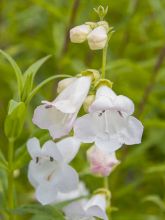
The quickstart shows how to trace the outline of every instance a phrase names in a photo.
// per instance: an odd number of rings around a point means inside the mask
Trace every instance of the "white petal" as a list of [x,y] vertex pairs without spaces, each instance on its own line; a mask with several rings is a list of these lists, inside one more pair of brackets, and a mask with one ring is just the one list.
[[137,144],[141,143],[142,136],[143,132],[143,126],[141,122],[134,117],[133,116],[129,116],[128,121],[127,127],[124,128],[126,129],[123,129],[121,134],[123,139],[124,143],[128,145]]
[[94,142],[96,135],[96,131],[95,122],[93,118],[93,115],[91,114],[87,114],[77,119],[74,125],[74,131],[75,137],[79,139],[83,142],[87,143],[91,143]]
[[57,182],[57,186],[59,191],[65,193],[75,190],[78,188],[78,184],[79,180],[77,172],[70,166],[66,164],[62,164],[64,165],[61,165],[60,171],[57,179],[57,176],[56,178]]
[[91,50],[95,50],[102,49],[105,47],[107,40],[107,33],[106,29],[102,26],[100,26],[96,28],[92,31],[90,33],[87,38],[88,39],[88,43]]
[[34,166],[30,164],[35,162],[33,161],[31,161],[29,165],[28,172],[28,179],[32,186],[36,188],[37,187],[39,183],[35,177],[35,173],[33,171],[32,173],[31,166]]
[[57,203],[61,202],[75,199],[83,196],[87,196],[89,193],[89,192],[86,188],[83,182],[80,182],[78,186],[78,189],[72,191],[67,193],[64,193],[58,192],[55,203]]
[[39,127],[43,129],[47,129],[51,126],[55,124],[58,118],[60,118],[60,120],[63,116],[63,114],[54,107],[52,106],[49,108],[47,108],[47,104],[44,104],[39,106],[35,109],[33,117],[33,123],[37,125]]
[[29,139],[27,143],[27,148],[29,153],[34,160],[36,157],[41,155],[41,152],[40,143],[38,139],[34,137],[34,138]]
[[96,217],[100,219],[107,220],[108,220],[108,218],[105,211],[103,211],[100,207],[96,206],[93,206],[87,210],[87,215],[92,217]]
[[126,113],[128,115],[129,115],[133,114],[134,110],[134,104],[128,97],[121,95],[117,96],[117,97],[114,102],[114,109],[116,109],[118,111]]
[[117,136],[112,137],[110,138],[109,136],[109,140],[106,136],[104,141],[104,137],[103,139],[97,138],[95,143],[96,147],[97,147],[106,152],[107,153],[112,153],[120,148],[122,148],[120,147],[124,144],[121,142],[119,141],[121,140],[117,140]]
[[104,97],[110,99],[111,100],[115,100],[115,99],[117,96],[113,90],[107,86],[100,86],[97,90],[96,95],[96,99]]
[[97,206],[101,208],[101,209],[105,211],[106,207],[106,200],[104,195],[102,194],[98,194],[94,196],[88,201],[89,202],[85,205],[84,209],[85,207],[85,211],[86,210],[92,207],[93,206]]
[[44,182],[46,183],[41,183],[37,188],[36,193],[36,197],[39,202],[43,205],[49,204],[53,203],[55,198],[56,198],[57,194],[56,186],[52,185],[49,185],[51,184]]
[[106,200],[104,195],[99,194],[97,195],[92,197],[85,206],[84,208],[85,208],[87,214],[91,216],[100,218],[106,220],[108,220],[106,213]]
[[53,106],[50,108],[46,108],[46,103],[45,105],[41,105],[36,108],[34,112],[33,119],[33,123],[37,125],[39,127],[43,129],[48,129],[50,133],[50,135],[54,138],[59,138],[68,134],[72,128],[72,125],[76,116],[76,114],[72,115],[68,114],[65,114],[61,112],[54,107]]
[[87,111],[92,112],[107,110],[113,107],[113,104],[111,100],[105,97],[101,97],[97,99],[96,99],[89,108],[90,109]]
[[112,89],[106,86],[103,86],[99,87],[96,93],[96,98],[94,102],[92,104],[89,109],[89,112],[92,112],[106,110],[112,108],[114,104],[113,104],[115,99],[116,99],[117,96]]
[[90,86],[91,82],[91,78],[89,77],[84,77],[86,76],[78,78],[72,82],[70,85],[63,90],[53,102],[56,107],[61,111],[65,113],[73,113],[78,112],[86,97],[88,93]]
[[37,162],[33,160],[30,162],[28,170],[28,174],[29,180],[32,184],[34,187],[38,182],[38,184],[46,180],[50,182],[52,181],[47,180],[49,176],[53,174],[51,173],[55,173],[57,165],[58,164],[54,161],[50,161],[49,158],[39,158],[38,162]]
[[56,143],[50,140],[46,142],[43,146],[42,151],[43,155],[47,156],[48,157],[52,157],[55,161],[60,162],[62,159],[63,161],[63,158],[60,152],[57,147]]
[[57,118],[55,123],[49,127],[49,131],[51,136],[54,138],[58,138],[68,135],[71,130],[73,126],[73,124],[77,116],[77,113],[73,114],[67,114],[61,113],[62,118]]
[[66,138],[62,140],[57,143],[57,147],[63,157],[63,160],[67,163],[68,163],[73,160],[73,159],[76,155],[79,149],[80,145],[80,141],[77,139],[73,137],[68,137],[70,138]]
[[57,90],[58,93],[62,92],[64,89],[72,83],[73,83],[74,80],[76,80],[76,77],[72,77],[70,78],[66,78],[60,81],[59,81],[58,85]]
[[76,201],[71,203],[63,208],[63,210],[67,218],[68,216],[69,220],[72,220],[76,217],[78,217],[77,220],[81,218],[81,217],[85,217],[86,215],[86,214],[83,208],[83,204],[86,202],[82,200],[78,200],[80,201]]

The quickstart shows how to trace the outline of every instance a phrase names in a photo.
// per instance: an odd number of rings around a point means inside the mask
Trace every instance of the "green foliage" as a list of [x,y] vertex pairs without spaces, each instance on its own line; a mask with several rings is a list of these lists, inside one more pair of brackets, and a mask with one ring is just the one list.
[[47,206],[37,205],[39,204],[35,205],[36,204],[32,205],[25,205],[17,209],[12,213],[22,215],[29,213],[27,214],[35,214],[34,218],[31,219],[36,219],[36,220],[40,217],[44,218],[46,220],[52,220],[56,219],[60,220],[64,220],[64,218],[61,212],[55,208],[51,206]]
[[[71,44],[68,39],[67,30],[75,25],[81,24],[87,21],[98,21],[98,15],[92,10],[102,4],[109,7],[106,18],[115,29],[108,51],[108,62],[105,75],[113,82],[113,89],[118,93],[128,96],[135,102],[136,114],[141,110],[141,103],[148,84],[152,84],[152,89],[146,101],[140,118],[145,126],[142,144],[123,148],[118,151],[118,158],[122,161],[109,178],[112,195],[112,206],[119,210],[112,212],[112,220],[161,220],[165,218],[164,208],[165,194],[165,113],[165,57],[159,66],[162,51],[165,46],[165,0],[149,0],[143,1],[137,0],[103,1],[99,0],[79,1],[78,7],[72,11],[75,1],[57,0],[33,0],[29,1],[15,0],[0,0],[0,46],[2,55],[0,59],[0,153],[0,219],[8,219],[5,214],[6,204],[4,200],[6,196],[6,169],[8,165],[6,161],[8,145],[6,137],[10,137],[13,132],[21,137],[15,142],[15,169],[19,170],[19,178],[15,176],[16,196],[18,204],[17,214],[18,220],[52,220],[52,215],[48,213],[49,209],[38,206],[28,205],[29,208],[22,207],[21,204],[34,204],[34,190],[27,181],[27,163],[29,159],[26,149],[26,142],[29,136],[37,136],[44,141],[49,137],[46,132],[40,132],[31,122],[34,109],[42,100],[54,100],[57,82],[52,82],[64,74],[75,75],[88,68],[101,69],[101,51],[89,51],[88,45],[83,44]],[[83,144],[79,154],[71,164],[82,173],[87,169],[89,165],[86,161],[86,151],[89,147]],[[103,179],[89,175],[80,175],[82,179],[91,193],[103,185]],[[25,107],[22,101],[26,101],[26,114],[24,127],[20,136],[20,131],[13,128],[13,121],[16,116],[22,125],[24,123],[19,119]],[[57,217],[54,212],[53,219],[62,220],[61,212],[57,211]],[[46,62],[38,72],[39,67],[48,59],[47,54],[53,55],[51,59]],[[12,98],[6,122],[5,121],[8,103]],[[13,68],[6,62],[3,56],[8,60]],[[156,74],[155,80],[152,82],[152,76]],[[37,60],[36,66],[30,64]],[[24,87],[27,92],[22,93]],[[155,74],[155,69],[158,64],[158,68]],[[3,131],[5,122],[5,134]],[[37,213],[31,210],[38,210]],[[30,67],[27,71],[22,71]],[[27,106],[31,100],[31,105]]]
[[17,102],[13,100],[10,100],[9,105],[8,114],[6,118],[5,125],[5,135],[10,139],[14,138],[16,139],[21,134],[24,123],[26,111],[26,107],[24,103],[22,102]]

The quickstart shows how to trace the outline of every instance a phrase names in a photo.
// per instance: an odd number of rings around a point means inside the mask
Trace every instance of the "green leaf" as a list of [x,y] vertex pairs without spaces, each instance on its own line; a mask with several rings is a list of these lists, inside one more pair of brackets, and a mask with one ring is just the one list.
[[13,58],[10,56],[5,52],[0,49],[0,53],[7,59],[12,66],[14,70],[15,75],[17,80],[18,87],[19,99],[21,96],[23,85],[23,76],[21,71],[19,67]]
[[5,133],[8,138],[14,138],[14,139],[18,137],[22,131],[22,130],[24,123],[26,111],[26,108],[25,103],[21,102],[17,102],[13,100],[10,100],[9,105],[8,114],[5,121]]
[[157,195],[150,195],[146,197],[143,199],[143,202],[151,202],[158,206],[161,210],[165,212],[165,204],[163,200]]
[[31,100],[37,93],[40,89],[48,83],[54,80],[54,79],[63,78],[68,78],[73,76],[69,75],[64,75],[60,74],[62,75],[56,75],[48,78],[40,83],[37,87],[33,89],[31,93],[29,95],[27,101],[27,103],[31,101]]
[[45,62],[49,59],[51,55],[49,55],[45,57],[40,59],[30,66],[25,72],[23,76],[24,81],[23,92],[21,99],[22,101],[26,100],[26,99],[28,95],[31,91],[33,87],[34,79],[37,73],[37,72],[39,69],[43,64]]
[[20,147],[16,150],[15,158],[14,169],[19,169],[26,165],[29,161],[30,160],[30,156],[28,152],[27,151],[26,145],[24,145]]
[[48,217],[52,220],[54,219],[63,220],[65,219],[63,215],[59,210],[54,207],[48,205],[44,206],[38,204],[34,204],[32,205],[24,205],[14,210],[13,213],[16,214],[22,215],[27,214],[32,214],[46,216],[48,219]]
[[1,150],[0,151],[0,168],[7,169],[8,162],[6,160]]
[[149,173],[164,173],[165,171],[165,164],[160,164],[153,166],[147,169],[146,172]]

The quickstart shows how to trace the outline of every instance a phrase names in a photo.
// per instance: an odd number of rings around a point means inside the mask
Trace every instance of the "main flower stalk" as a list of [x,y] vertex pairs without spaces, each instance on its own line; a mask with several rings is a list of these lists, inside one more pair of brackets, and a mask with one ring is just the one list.
[[105,79],[106,68],[107,54],[108,44],[108,40],[106,44],[106,45],[103,50],[102,57],[102,79]]
[[[14,147],[14,139],[12,138],[9,139],[8,157],[8,207],[9,211],[10,211],[14,208],[14,186],[13,169],[13,163]],[[15,220],[15,218],[11,212],[10,212],[9,213],[9,220]]]

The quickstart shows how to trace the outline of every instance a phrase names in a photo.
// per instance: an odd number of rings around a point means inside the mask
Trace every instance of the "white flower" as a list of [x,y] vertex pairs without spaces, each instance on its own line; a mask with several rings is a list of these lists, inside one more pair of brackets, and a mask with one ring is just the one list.
[[79,111],[88,93],[90,87],[91,81],[91,77],[87,77],[83,77],[77,78],[70,83],[57,97],[54,101],[51,102],[45,101],[42,102],[43,104],[37,107],[34,112],[33,119],[33,123],[37,125],[39,127],[43,129],[48,129],[50,133],[50,135],[54,138],[59,138],[63,136],[68,135],[71,129]]
[[99,26],[92,31],[90,33],[87,38],[88,39],[88,43],[91,50],[96,50],[103,49],[105,47],[107,40],[108,36],[107,38],[107,31],[105,27],[103,26]]
[[111,153],[115,151],[119,148],[124,144],[130,145],[137,144],[141,143],[141,139],[143,131],[143,126],[140,121],[131,115],[134,111],[134,105],[132,101],[128,98],[121,95],[117,96],[109,87],[105,86],[101,86],[97,91],[95,100],[92,104],[89,109],[89,113],[77,119],[74,125],[75,136],[85,143],[91,143],[95,142],[95,146],[109,153]]
[[120,162],[118,161],[114,152],[110,154],[108,154],[98,148],[94,145],[87,151],[88,162],[89,160],[90,164],[90,168],[92,173],[95,174],[102,176],[108,176],[113,170]]
[[76,171],[70,166],[68,164],[75,156],[79,150],[80,142],[74,138],[70,137],[71,138],[66,138],[56,143],[52,141],[47,141],[43,146],[41,150],[40,145],[38,138],[33,138],[28,141],[27,146],[29,152],[32,158],[32,159],[29,165],[28,173],[28,177],[31,184],[35,187],[36,191],[36,196],[37,200],[44,204],[49,204],[54,202],[59,193],[67,193],[77,189],[78,185],[78,175]]
[[77,26],[71,29],[70,32],[70,38],[71,42],[76,43],[81,43],[85,41],[88,35],[92,29],[91,29],[90,25],[84,24],[83,25]]
[[78,188],[77,189],[67,193],[64,193],[58,192],[56,199],[56,202],[54,199],[54,203],[58,203],[70,200],[76,199],[83,196],[87,196],[89,193],[89,192],[86,188],[85,184],[83,182],[79,182]]
[[100,194],[93,196],[89,201],[85,200],[81,200],[73,202],[64,208],[64,212],[67,220],[96,220],[96,218],[102,219],[104,220],[108,220],[108,218],[106,214],[106,200],[104,195],[103,194]]

